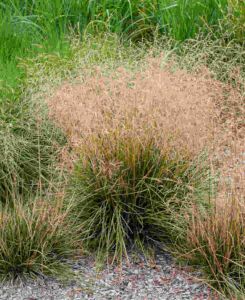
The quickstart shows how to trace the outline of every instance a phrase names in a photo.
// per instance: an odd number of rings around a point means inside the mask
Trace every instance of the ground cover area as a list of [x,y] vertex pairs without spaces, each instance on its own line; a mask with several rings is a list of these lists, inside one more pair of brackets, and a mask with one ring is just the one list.
[[245,299],[245,169],[245,129],[244,124],[245,104],[245,3],[237,0],[193,1],[54,1],[14,1],[1,1],[0,8],[0,250],[1,299]]

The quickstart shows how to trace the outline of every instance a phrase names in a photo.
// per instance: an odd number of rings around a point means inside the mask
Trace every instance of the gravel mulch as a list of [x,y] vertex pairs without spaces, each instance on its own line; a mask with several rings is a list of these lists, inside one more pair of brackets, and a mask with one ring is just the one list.
[[158,254],[154,262],[147,263],[142,260],[130,264],[130,266],[124,263],[121,269],[111,267],[97,272],[93,258],[82,258],[74,262],[70,262],[75,273],[74,278],[69,283],[65,284],[51,278],[36,281],[32,281],[19,284],[6,284],[1,286],[0,293],[0,299],[7,300],[74,300],[79,299],[114,300],[127,300],[131,299],[140,300],[155,300],[159,299],[166,300],[192,300],[221,299],[213,294],[210,289],[199,281],[194,279],[194,273],[187,272],[186,269],[177,267],[172,261],[168,254]]

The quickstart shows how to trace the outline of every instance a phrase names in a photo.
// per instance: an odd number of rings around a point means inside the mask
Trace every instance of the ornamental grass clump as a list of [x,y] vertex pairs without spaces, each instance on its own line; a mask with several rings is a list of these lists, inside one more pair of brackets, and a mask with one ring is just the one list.
[[174,221],[173,212],[181,212],[197,195],[203,184],[207,171],[204,167],[197,166],[196,161],[186,152],[168,148],[162,149],[158,147],[152,138],[138,137],[129,130],[125,135],[115,131],[108,132],[102,136],[97,136],[84,146],[81,152],[81,157],[76,163],[73,174],[71,191],[75,196],[75,214],[78,218],[82,231],[82,237],[86,246],[97,251],[99,255],[111,256],[112,261],[120,261],[123,255],[127,257],[128,250],[139,242],[144,246],[154,241],[167,242],[174,238],[173,225]]
[[[203,265],[209,275],[209,277],[213,279],[214,283],[219,289],[232,287],[238,290],[245,292],[245,245],[244,230],[245,226],[244,219],[244,203],[242,204],[234,195],[229,198],[231,202],[229,206],[224,206],[220,212],[215,212],[210,216],[202,219],[200,216],[196,216],[196,220],[193,222],[188,241],[190,241],[190,245],[195,246],[195,255],[192,256],[198,260],[200,265]],[[196,237],[194,237],[193,233],[196,233]]]
[[[150,246],[157,241],[163,242],[174,256],[195,267],[204,271],[205,279],[210,285],[236,299],[244,299],[244,170],[243,166],[244,156],[244,92],[243,69],[240,64],[242,57],[239,46],[235,55],[229,55],[235,60],[225,62],[218,47],[211,43],[204,46],[205,42],[190,41],[181,47],[186,54],[179,56],[178,62],[167,63],[166,56],[149,58],[143,68],[132,72],[122,68],[112,72],[106,72],[106,67],[95,70],[82,80],[72,84],[66,83],[48,100],[50,115],[65,132],[72,151],[72,163],[76,159],[72,177],[70,192],[74,196],[75,205],[72,213],[77,219],[81,229],[84,246],[95,250],[99,254],[106,254],[109,262],[120,259],[137,246]],[[237,183],[235,189],[240,191],[240,197],[233,190],[223,194],[232,182]],[[242,167],[243,178],[237,182],[237,170]],[[189,70],[196,66],[196,73],[190,73],[185,70],[179,70],[179,65]],[[223,83],[213,78],[214,73],[217,78],[226,79],[230,84]],[[202,67],[209,64],[210,70]],[[236,73],[234,67],[240,65]],[[226,54],[231,53],[227,47]]]
[[24,101],[24,103],[16,103],[14,106],[16,111],[10,110],[2,112],[0,119],[0,202],[11,201],[12,195],[20,193],[27,194],[41,186],[47,185],[48,180],[54,172],[58,159],[60,150],[65,140],[60,130],[55,127],[45,116],[43,108],[39,109],[31,103]]
[[186,235],[186,240],[178,247],[180,257],[185,258],[189,263],[200,266],[206,276],[206,280],[213,286],[219,290],[232,295],[237,295],[237,299],[243,299],[245,292],[245,210],[244,195],[240,192],[233,191],[228,194],[220,196],[214,201],[212,210],[206,211],[201,211],[195,206],[192,208],[190,216],[186,221],[187,226]]
[[35,277],[50,274],[63,275],[67,270],[66,265],[61,262],[63,258],[73,255],[79,241],[74,224],[69,217],[70,206],[64,207],[62,199],[41,199],[33,197],[25,201],[19,197],[16,197],[12,207],[8,206],[1,208],[0,215],[0,276],[1,280],[5,280],[23,278],[27,276]]

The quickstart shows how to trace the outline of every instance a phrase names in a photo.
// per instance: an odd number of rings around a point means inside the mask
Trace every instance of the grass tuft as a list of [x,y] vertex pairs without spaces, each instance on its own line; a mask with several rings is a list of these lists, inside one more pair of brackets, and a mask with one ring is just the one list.
[[54,170],[54,164],[57,163],[60,147],[65,140],[61,132],[57,129],[52,124],[44,115],[43,109],[34,108],[31,103],[20,103],[14,106],[15,111],[6,109],[0,117],[0,201],[5,202],[11,200],[12,194],[19,193],[29,193],[42,185],[46,185]]
[[[17,279],[29,276],[33,277],[42,276],[45,274],[59,275],[64,274],[67,269],[65,265],[61,263],[61,259],[74,254],[74,250],[77,246],[78,241],[75,228],[69,220],[69,209],[64,209],[63,204],[61,200],[53,200],[34,198],[28,199],[24,202],[21,197],[17,197],[12,207],[8,206],[1,209],[0,216],[0,275],[2,280]],[[27,202],[27,204],[22,203]]]
[[77,215],[82,229],[84,242],[88,247],[96,250],[98,254],[113,255],[113,260],[121,261],[122,256],[127,256],[127,250],[139,241],[144,245],[154,240],[159,241],[165,241],[169,240],[168,224],[171,220],[171,210],[180,211],[182,207],[190,204],[194,196],[203,184],[203,180],[207,174],[203,167],[197,166],[195,161],[186,153],[171,149],[159,149],[150,138],[145,140],[134,135],[130,136],[121,135],[117,132],[112,132],[96,138],[92,143],[81,152],[81,159],[76,163],[72,179],[71,191],[75,194],[75,210],[73,214]]
[[231,296],[237,295],[237,299],[241,299],[245,292],[245,241],[244,237],[245,219],[245,213],[244,198],[241,193],[233,193],[225,195],[222,199],[215,199],[211,210],[200,211],[196,206],[193,207],[189,216],[186,220],[187,230],[183,233],[183,228],[179,228],[181,232],[185,237],[178,249],[179,256],[186,261],[193,265],[198,265],[203,271],[206,276],[206,280],[217,289]]

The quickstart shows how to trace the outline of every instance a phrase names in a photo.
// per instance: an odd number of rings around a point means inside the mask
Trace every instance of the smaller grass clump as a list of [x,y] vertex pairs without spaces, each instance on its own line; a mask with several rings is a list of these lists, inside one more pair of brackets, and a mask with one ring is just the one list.
[[245,214],[244,197],[239,193],[233,191],[214,200],[212,210],[208,210],[201,211],[197,207],[193,207],[191,211],[190,217],[186,219],[185,224],[188,225],[179,229],[182,235],[186,237],[183,241],[175,250],[178,249],[178,255],[193,265],[197,265],[203,270],[207,280],[212,286],[221,291],[232,296],[236,295],[237,299],[244,299],[245,291]]
[[61,263],[61,259],[74,254],[74,250],[78,245],[78,240],[75,227],[69,218],[69,206],[65,209],[63,204],[63,200],[41,199],[32,197],[26,201],[17,196],[12,207],[8,206],[1,208],[0,215],[0,276],[2,280],[16,279],[28,276],[35,277],[47,274],[63,275],[67,269],[65,265]]
[[39,186],[47,183],[48,179],[54,171],[53,167],[55,162],[57,163],[58,155],[62,144],[65,140],[60,130],[56,129],[48,119],[44,115],[43,109],[38,109],[30,103],[15,103],[11,109],[7,110],[7,105],[4,106],[5,110],[0,117],[0,201],[5,202],[11,198],[14,193],[29,193],[34,190]]
[[172,211],[181,212],[183,207],[191,203],[193,199],[203,188],[207,173],[204,167],[198,167],[194,159],[186,152],[179,152],[172,149],[162,149],[157,146],[153,139],[140,138],[133,134],[120,135],[118,132],[114,131],[102,136],[95,137],[91,143],[83,148],[81,157],[75,165],[72,182],[71,191],[75,196],[75,208],[74,212],[80,223],[85,246],[96,250],[99,257],[106,257],[120,262],[123,256],[127,256],[128,249],[138,244],[145,246],[153,241],[168,241],[174,238],[173,226],[168,225],[174,222]]

